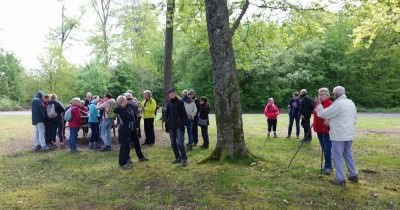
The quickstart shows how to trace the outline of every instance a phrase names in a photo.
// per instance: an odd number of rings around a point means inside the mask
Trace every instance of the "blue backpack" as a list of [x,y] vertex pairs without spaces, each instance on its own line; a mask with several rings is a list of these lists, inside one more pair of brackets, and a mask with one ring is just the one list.
[[70,122],[72,119],[72,107],[69,108],[69,110],[68,108],[66,112],[65,110],[64,119],[66,122]]

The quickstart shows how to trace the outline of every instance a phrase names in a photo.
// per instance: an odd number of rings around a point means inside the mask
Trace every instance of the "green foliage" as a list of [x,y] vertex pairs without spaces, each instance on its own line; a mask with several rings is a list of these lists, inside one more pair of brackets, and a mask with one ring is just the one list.
[[20,79],[21,73],[23,72],[23,68],[21,65],[19,60],[11,53],[7,52],[0,48],[0,97],[4,98],[8,98],[15,101],[19,101],[22,93]]
[[21,109],[21,105],[20,107],[19,102],[8,99],[10,98],[0,97],[0,111],[12,111],[19,110]]
[[100,95],[100,96],[104,95],[107,91],[107,86],[111,76],[110,69],[103,64],[95,62],[92,62],[80,69],[79,74],[79,81],[81,81],[78,90],[79,95],[84,96],[87,92],[91,92],[94,95]]

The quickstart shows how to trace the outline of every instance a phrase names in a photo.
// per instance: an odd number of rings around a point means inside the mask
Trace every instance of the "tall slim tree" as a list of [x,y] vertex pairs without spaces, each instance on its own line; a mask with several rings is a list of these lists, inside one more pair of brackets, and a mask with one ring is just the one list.
[[102,32],[100,48],[102,55],[103,58],[104,56],[104,63],[107,67],[109,65],[111,58],[109,50],[110,45],[109,41],[110,35],[108,28],[109,30],[109,24],[110,12],[111,0],[91,0],[92,7],[93,7],[97,15],[100,20],[101,34]]
[[[252,157],[245,144],[243,129],[242,110],[240,100],[240,90],[236,74],[236,68],[235,57],[232,42],[232,31],[229,25],[229,12],[227,4],[227,0],[206,0],[206,15],[209,45],[212,58],[214,86],[214,104],[217,128],[217,144],[215,149],[208,159],[222,159],[227,158],[231,159]],[[239,23],[235,23],[234,26],[236,28]],[[237,20],[240,21],[241,17]]]
[[175,0],[167,0],[166,22],[165,38],[164,59],[164,95],[163,93],[164,99],[164,106],[166,106],[168,99],[167,91],[170,86],[171,86],[172,80],[172,64],[173,42],[173,32],[174,16],[175,4]]

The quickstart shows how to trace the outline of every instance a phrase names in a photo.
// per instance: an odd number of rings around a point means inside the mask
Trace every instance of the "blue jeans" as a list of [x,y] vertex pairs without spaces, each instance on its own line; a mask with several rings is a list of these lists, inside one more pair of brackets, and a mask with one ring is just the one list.
[[70,137],[69,144],[71,151],[73,151],[77,150],[76,143],[77,138],[78,134],[79,128],[70,128]]
[[45,124],[42,122],[40,122],[35,125],[34,143],[35,146],[39,146],[44,147],[46,146],[45,137]]
[[324,167],[324,169],[332,169],[332,160],[331,156],[332,142],[331,142],[329,134],[318,133],[317,135],[320,143],[321,148],[324,153],[325,162]]
[[98,141],[99,133],[99,123],[94,122],[90,122],[91,134],[90,143],[96,143]]
[[345,179],[344,166],[344,161],[345,161],[349,172],[349,176],[356,176],[358,175],[358,171],[356,169],[355,163],[352,152],[352,145],[353,141],[332,141],[332,150],[335,169],[336,170],[335,172],[336,180],[340,181],[344,181]]
[[296,136],[299,136],[300,132],[300,117],[299,113],[292,113],[294,114],[289,114],[289,123],[288,132],[288,136],[291,136],[293,124],[294,120],[296,124],[295,123],[296,129]]
[[[185,126],[187,130],[188,136],[188,144],[191,145],[193,144],[193,121],[188,121]],[[182,137],[184,142],[184,140],[185,130],[183,130],[183,135]]]
[[111,146],[111,128],[113,123],[113,119],[109,118],[105,119],[102,119],[100,133],[101,131],[101,137],[105,146]]
[[182,137],[184,134],[183,129],[179,128],[177,129],[175,129],[169,130],[170,139],[172,148],[176,159],[179,160],[185,160],[187,159],[184,142],[184,138]]

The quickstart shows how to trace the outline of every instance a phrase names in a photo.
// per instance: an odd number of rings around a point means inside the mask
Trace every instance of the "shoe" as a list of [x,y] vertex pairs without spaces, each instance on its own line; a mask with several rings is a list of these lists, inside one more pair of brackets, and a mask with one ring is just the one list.
[[71,150],[70,153],[74,154],[82,152],[80,150],[76,149],[75,150]]
[[40,151],[41,151],[45,152],[49,150],[49,148],[46,144],[46,146],[41,147]]
[[131,163],[132,165],[133,161],[129,158],[127,161],[127,163]]
[[134,164],[128,162],[124,165],[119,167],[122,168],[120,169],[127,170],[132,169],[133,165]]
[[57,146],[53,144],[48,144],[50,145],[47,145],[50,151],[51,150],[57,149]]
[[274,138],[277,138],[277,135],[275,131],[274,134]]
[[189,151],[193,151],[191,150],[193,149],[191,145],[189,145],[188,147],[187,145],[187,150]]
[[337,186],[345,186],[346,184],[346,180],[340,181],[336,179],[332,179],[334,180],[330,180],[330,183]]
[[181,160],[179,159],[174,159],[176,160],[172,161],[172,164],[176,164],[181,163]]
[[183,166],[181,167],[186,167],[187,165],[187,160],[183,159],[181,165]]
[[202,149],[208,149],[208,146],[205,146],[203,145],[199,147]]
[[354,176],[349,176],[348,179],[349,181],[354,182],[358,182],[359,181],[358,176],[358,175]]
[[102,152],[111,151],[111,146],[105,146],[98,151]]
[[65,146],[63,142],[61,143],[60,144],[60,149],[65,149]]
[[290,139],[292,137],[289,135],[285,138]]
[[332,171],[333,170],[329,168],[325,168],[327,169],[324,169],[324,174],[326,175],[330,175]]
[[38,152],[41,151],[41,145],[38,145],[34,147],[33,150],[34,152]]
[[296,139],[299,139],[299,135],[296,135]]
[[193,147],[196,147],[197,145],[197,143],[195,143],[194,142]]
[[144,162],[150,160],[146,157],[144,157],[138,160],[141,162]]
[[270,136],[270,132],[268,132],[267,137],[269,140]]

